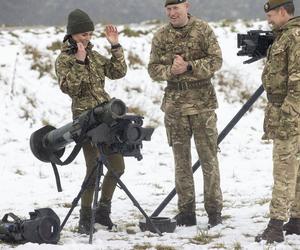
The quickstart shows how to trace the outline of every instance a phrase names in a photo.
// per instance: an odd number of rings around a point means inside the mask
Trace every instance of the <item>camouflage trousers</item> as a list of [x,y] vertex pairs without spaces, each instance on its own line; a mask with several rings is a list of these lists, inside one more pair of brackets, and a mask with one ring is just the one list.
[[300,170],[299,166],[300,162],[300,136],[292,136],[286,140],[274,139],[273,144],[273,170],[274,184],[272,193],[272,197],[270,205],[270,217],[274,219],[282,220],[286,221],[289,217],[296,218],[300,218]]
[[[101,195],[100,199],[100,203],[110,206],[114,191],[116,187],[117,183],[116,179],[113,176],[110,171],[107,171],[102,183]],[[97,163],[97,160],[99,156],[99,152],[97,148],[88,142],[83,145],[83,150],[84,156],[86,163],[86,174],[85,178],[87,178]],[[115,173],[120,177],[124,172],[125,166],[123,156],[120,154],[114,154],[106,156],[108,163]],[[90,182],[86,190],[83,194],[81,198],[81,207],[91,207],[94,192],[96,177],[96,173],[95,171]],[[105,171],[105,166],[104,169]]]
[[168,137],[169,145],[172,146],[175,164],[175,184],[178,197],[178,208],[180,212],[195,212],[195,197],[194,182],[191,164],[191,138],[193,135],[198,155],[202,166],[204,193],[204,205],[208,214],[220,213],[222,209],[222,194],[220,186],[220,176],[217,155],[217,131],[216,124],[217,118],[214,111],[210,111],[194,115],[182,116],[171,114],[165,114],[165,124]]

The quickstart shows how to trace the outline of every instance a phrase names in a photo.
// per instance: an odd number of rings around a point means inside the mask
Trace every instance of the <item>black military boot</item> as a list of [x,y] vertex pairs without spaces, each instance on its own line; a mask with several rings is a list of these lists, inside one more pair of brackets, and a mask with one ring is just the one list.
[[283,225],[283,231],[286,231],[286,235],[288,235],[295,234],[300,235],[300,218],[290,218],[288,222]]
[[175,216],[174,219],[176,219],[176,224],[179,226],[192,226],[196,225],[196,216],[195,212],[181,212]]
[[[86,234],[89,235],[90,231],[91,221],[91,217],[92,211],[91,213],[91,208],[87,207],[81,207],[80,211],[80,215],[79,224],[78,232],[82,234]],[[95,232],[95,229],[93,229],[93,232]]]
[[279,242],[283,242],[284,241],[283,228],[283,220],[271,219],[270,220],[267,227],[262,234],[260,234],[255,237],[255,241],[258,242],[259,242],[266,239],[267,243]]
[[211,228],[217,225],[222,223],[222,220],[221,213],[215,213],[213,214],[209,214],[208,217],[208,228]]
[[96,211],[95,222],[100,224],[104,226],[107,226],[110,231],[113,227],[113,226],[117,226],[111,221],[109,214],[110,216],[111,210],[111,206],[106,204],[100,203],[97,208]]

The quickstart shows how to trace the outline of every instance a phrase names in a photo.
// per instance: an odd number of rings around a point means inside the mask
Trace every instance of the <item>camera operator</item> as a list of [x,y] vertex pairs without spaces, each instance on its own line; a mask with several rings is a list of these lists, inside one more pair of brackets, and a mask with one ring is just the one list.
[[[90,41],[92,37],[94,29],[94,25],[88,14],[79,9],[75,9],[68,15],[67,33],[64,39],[60,54],[56,61],[55,68],[59,83],[60,89],[71,97],[73,118],[75,118],[85,111],[110,100],[109,95],[104,91],[105,77],[112,79],[118,79],[125,76],[127,69],[123,51],[118,39],[118,32],[116,27],[112,25],[106,26],[105,31],[106,38],[111,45],[112,58],[108,59],[92,49],[93,45]],[[111,229],[114,225],[109,217],[111,210],[111,201],[117,182],[110,172],[108,171],[103,181],[100,200],[97,206],[95,221]],[[93,197],[95,182],[95,174],[89,183],[88,187],[81,197],[81,204],[79,224],[79,232],[85,234],[89,234],[91,215],[91,206]],[[83,145],[83,149],[86,165],[86,178],[97,163],[99,155],[97,147],[88,142]],[[112,154],[107,156],[108,162],[114,171],[120,176],[123,174],[125,166],[122,154]]]

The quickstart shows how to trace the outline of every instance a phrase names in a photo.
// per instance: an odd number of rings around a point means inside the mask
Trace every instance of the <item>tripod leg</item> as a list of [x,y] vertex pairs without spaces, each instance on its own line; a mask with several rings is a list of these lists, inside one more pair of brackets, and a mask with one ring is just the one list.
[[89,240],[89,244],[92,244],[93,238],[94,229],[95,219],[96,207],[97,209],[98,194],[100,190],[100,188],[99,188],[101,176],[103,175],[103,165],[101,157],[98,161],[97,165],[96,176],[95,186],[94,193],[94,198],[92,208],[92,213],[90,227]]
[[97,164],[92,170],[88,177],[84,180],[82,184],[81,189],[78,194],[74,199],[72,202],[72,206],[66,216],[63,222],[60,227],[60,232],[62,231],[67,221],[74,209],[77,205],[84,191],[86,190],[89,183],[94,173],[98,166]]
[[117,182],[127,195],[133,203],[139,210],[142,213],[146,220],[152,227],[156,232],[158,234],[161,236],[162,236],[162,234],[158,228],[157,228],[149,217],[139,204],[132,194],[130,192],[125,185],[121,180],[117,174],[112,169],[107,161],[104,161],[104,165],[106,166],[107,170],[111,172],[114,177],[117,181]]

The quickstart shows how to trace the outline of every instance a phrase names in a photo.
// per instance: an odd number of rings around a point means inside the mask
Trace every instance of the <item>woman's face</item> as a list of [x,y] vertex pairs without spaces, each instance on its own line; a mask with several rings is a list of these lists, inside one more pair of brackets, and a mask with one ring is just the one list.
[[86,48],[92,37],[93,33],[92,31],[88,32],[81,33],[75,34],[73,34],[72,37],[76,42],[77,43],[82,43],[84,46]]

